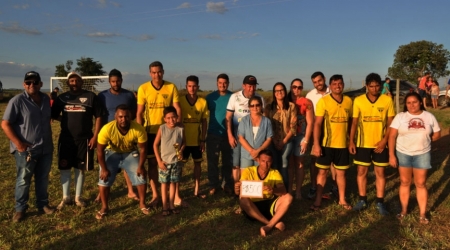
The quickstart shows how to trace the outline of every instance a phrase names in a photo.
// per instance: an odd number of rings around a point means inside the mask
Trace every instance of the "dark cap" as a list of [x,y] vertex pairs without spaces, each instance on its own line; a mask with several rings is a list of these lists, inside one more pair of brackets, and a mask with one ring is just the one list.
[[252,75],[248,75],[244,78],[243,83],[243,84],[247,84],[256,85],[258,84],[256,77],[255,77]]
[[24,79],[25,80],[27,80],[34,77],[34,79],[35,77],[37,81],[41,82],[41,79],[39,73],[38,73],[34,71],[30,71],[26,73]]

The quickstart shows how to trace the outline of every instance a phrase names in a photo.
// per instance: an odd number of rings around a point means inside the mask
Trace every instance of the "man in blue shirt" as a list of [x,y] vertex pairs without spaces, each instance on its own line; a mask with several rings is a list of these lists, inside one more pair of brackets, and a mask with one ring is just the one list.
[[233,189],[233,181],[231,177],[232,161],[232,152],[231,147],[228,141],[226,126],[226,107],[232,92],[228,90],[229,82],[229,78],[227,74],[219,74],[217,77],[217,91],[215,91],[206,96],[206,99],[210,115],[209,125],[207,133],[206,145],[206,149],[208,168],[208,177],[210,189],[210,194],[213,195],[220,186],[218,160],[219,162],[219,155],[222,154],[222,182],[225,182],[224,189],[225,191],[231,194]]
[[25,74],[23,85],[25,91],[21,94],[17,95],[10,100],[5,111],[1,125],[6,135],[10,140],[10,153],[14,155],[16,162],[17,174],[15,192],[15,213],[13,217],[13,222],[19,222],[25,217],[25,213],[28,207],[29,191],[32,178],[34,174],[36,201],[36,206],[42,213],[51,214],[56,210],[49,206],[48,195],[48,180],[52,162],[53,144],[50,120],[51,116],[50,100],[48,96],[40,91],[42,83],[39,73],[31,71]]

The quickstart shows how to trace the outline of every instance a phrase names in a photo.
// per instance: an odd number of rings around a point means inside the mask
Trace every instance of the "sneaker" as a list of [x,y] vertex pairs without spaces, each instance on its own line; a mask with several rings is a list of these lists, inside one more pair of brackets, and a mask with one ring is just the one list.
[[80,196],[79,198],[75,200],[75,202],[76,206],[81,207],[86,207],[87,205],[85,201]]
[[316,189],[314,188],[310,188],[308,195],[307,194],[308,199],[312,200],[313,199],[316,197]]
[[23,220],[25,216],[25,212],[15,212],[15,213],[12,219],[13,223],[17,223]]
[[64,206],[68,205],[72,205],[72,202],[69,197],[65,197],[57,207],[57,210],[61,210]]
[[389,213],[386,208],[384,203],[378,202],[376,205],[376,207],[379,213],[384,216],[389,215]]
[[367,203],[363,200],[359,200],[353,208],[353,211],[360,211],[367,208]]
[[38,210],[41,212],[47,214],[47,215],[52,214],[55,212],[55,208],[51,207],[47,205]]

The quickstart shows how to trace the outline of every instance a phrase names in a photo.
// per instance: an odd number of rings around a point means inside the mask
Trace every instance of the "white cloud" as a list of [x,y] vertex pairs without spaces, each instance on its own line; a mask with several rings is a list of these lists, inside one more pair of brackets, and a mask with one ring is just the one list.
[[105,38],[118,37],[123,36],[117,33],[98,32],[93,32],[95,33],[90,33],[85,36],[92,37],[100,37]]
[[146,34],[143,34],[143,35],[136,37],[131,37],[129,38],[137,41],[146,41],[155,39],[155,36]]
[[13,22],[9,25],[7,25],[2,22],[0,22],[0,30],[10,33],[22,34],[29,35],[34,35],[32,36],[38,35],[42,35],[42,32],[39,31],[35,29],[30,29],[22,27],[19,23],[15,22]]
[[223,14],[229,10],[225,7],[225,6],[224,2],[208,2],[206,6],[207,11],[209,12],[213,12],[221,14]]
[[30,6],[27,4],[23,4],[21,5],[14,5],[13,8],[18,9],[28,9]]
[[177,9],[181,9],[190,8],[191,7],[190,3],[186,2],[184,2],[184,3],[178,6]]
[[211,35],[205,35],[202,37],[206,39],[217,40],[223,40],[223,37],[220,35],[215,34]]

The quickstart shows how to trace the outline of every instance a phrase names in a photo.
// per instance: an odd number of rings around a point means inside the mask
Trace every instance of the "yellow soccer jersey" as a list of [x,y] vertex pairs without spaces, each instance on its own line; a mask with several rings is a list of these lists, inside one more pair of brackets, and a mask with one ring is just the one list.
[[172,83],[164,80],[164,83],[160,89],[155,88],[150,81],[141,85],[138,90],[137,103],[139,105],[145,105],[144,120],[144,128],[146,129],[147,133],[156,134],[158,130],[160,125],[164,123],[163,116],[163,111],[165,107],[173,105],[173,103],[179,102],[178,92],[177,87]]
[[380,141],[381,141],[385,134],[387,126],[387,117],[395,117],[395,113],[392,99],[386,95],[380,95],[377,100],[373,103],[368,99],[366,95],[362,95],[355,98],[353,108],[353,118],[358,118],[357,135],[356,147],[375,148],[375,144]]
[[184,125],[185,130],[186,142],[186,146],[198,146],[200,141],[202,119],[208,119],[208,112],[206,100],[203,98],[198,96],[196,102],[192,105],[187,101],[187,96],[180,97],[180,104],[182,112],[182,121]]
[[343,96],[343,99],[341,103],[337,102],[330,94],[323,97],[318,101],[316,109],[316,116],[323,116],[322,133],[322,146],[326,147],[335,148],[347,148],[348,127],[349,121],[351,117],[352,109],[352,101],[348,96]]
[[134,121],[130,121],[130,128],[126,135],[122,135],[117,127],[117,123],[115,120],[110,122],[103,126],[98,135],[97,143],[104,145],[108,145],[107,148],[119,153],[124,153],[131,152],[137,149],[137,143],[143,143],[147,142],[147,134],[145,130],[141,125]]
[[[266,186],[274,187],[278,185],[279,184],[283,184],[283,180],[281,175],[278,170],[273,169],[271,168],[265,179],[262,179],[262,180]],[[259,181],[261,180],[258,174],[256,166],[252,166],[241,170],[243,171],[242,172],[240,180],[250,180]],[[263,197],[265,198],[252,198],[250,199],[254,202],[270,199],[271,199],[275,196],[272,194],[268,194],[264,192],[263,193]]]

